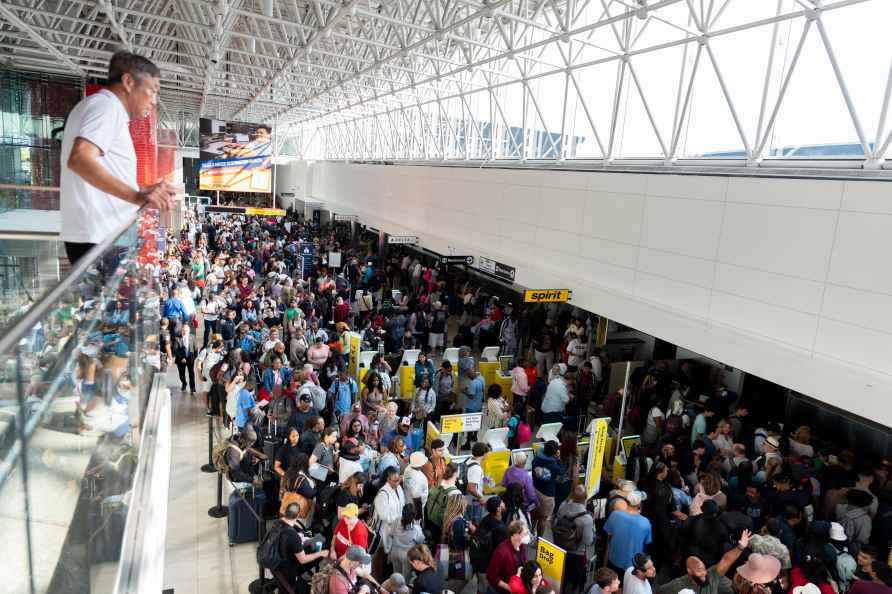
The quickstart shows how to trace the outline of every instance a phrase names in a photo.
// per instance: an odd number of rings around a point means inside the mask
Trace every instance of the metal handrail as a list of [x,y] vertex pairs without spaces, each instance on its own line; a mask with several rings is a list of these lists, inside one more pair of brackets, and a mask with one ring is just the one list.
[[68,275],[54,287],[46,293],[22,315],[13,321],[0,338],[0,354],[11,353],[17,344],[43,317],[83,276],[89,268],[95,264],[103,255],[134,223],[142,213],[144,207],[140,207],[136,213],[113,233],[92,248],[73,266]]

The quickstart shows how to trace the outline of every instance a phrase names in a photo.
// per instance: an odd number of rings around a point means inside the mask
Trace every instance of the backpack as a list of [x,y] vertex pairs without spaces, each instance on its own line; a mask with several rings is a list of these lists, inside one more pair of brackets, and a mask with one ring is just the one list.
[[479,572],[485,572],[486,567],[494,549],[492,539],[492,532],[488,524],[480,523],[470,538],[469,556],[473,567]]
[[230,438],[224,438],[215,445],[212,451],[211,459],[213,464],[217,471],[227,476],[230,470],[230,469],[227,459],[227,454],[230,447],[237,447]]
[[337,564],[328,559],[324,559],[320,564],[319,567],[312,577],[310,588],[310,594],[329,594],[329,583],[331,578],[339,573],[349,586],[347,591],[351,593],[354,591],[354,587],[347,577]]
[[289,505],[293,503],[297,504],[299,508],[298,518],[303,519],[308,518],[312,509],[312,501],[297,492],[297,489],[308,479],[301,475],[295,484],[286,489],[281,499],[280,508],[280,514],[284,515],[285,511]]
[[461,471],[458,479],[456,485],[459,491],[463,494],[467,494],[468,476],[468,471],[471,466],[481,466],[478,462],[474,460],[470,460],[465,464],[461,467]]
[[437,484],[433,489],[430,490],[428,499],[425,506],[425,513],[428,520],[436,526],[442,527],[449,496],[457,494],[460,494],[460,490],[455,487],[445,488]]
[[561,514],[557,514],[553,523],[552,527],[555,544],[564,549],[570,552],[575,551],[579,544],[582,538],[581,532],[576,524],[576,520],[588,513],[587,510],[573,515]]
[[258,564],[267,569],[274,571],[280,567],[284,561],[281,554],[281,539],[285,532],[284,531],[291,528],[282,522],[276,522],[264,538],[258,547],[256,553],[256,557]]
[[223,367],[226,363],[225,359],[222,359],[214,365],[209,372],[209,379],[214,383],[221,383],[223,380]]

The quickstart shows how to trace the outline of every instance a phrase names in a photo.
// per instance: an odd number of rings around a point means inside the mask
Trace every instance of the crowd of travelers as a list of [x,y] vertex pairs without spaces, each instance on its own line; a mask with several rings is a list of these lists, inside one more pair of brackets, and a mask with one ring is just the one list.
[[[785,427],[769,422],[742,397],[723,385],[703,399],[686,365],[646,364],[632,373],[624,410],[622,390],[609,390],[610,361],[596,343],[597,318],[565,306],[521,307],[489,294],[467,277],[403,249],[380,253],[376,242],[361,243],[347,224],[324,229],[292,214],[279,218],[189,215],[182,233],[170,236],[163,261],[161,348],[164,367],[176,367],[184,398],[194,398],[220,419],[222,437],[214,459],[237,489],[264,495],[266,513],[275,520],[258,548],[258,560],[273,572],[281,590],[309,594],[409,593],[550,594],[558,585],[566,594],[783,594],[891,594],[892,580],[886,558],[892,531],[892,486],[889,462],[861,451],[837,450],[808,426]],[[594,417],[610,417],[613,434],[622,417],[624,434],[642,436],[627,454],[623,477],[612,478],[612,466],[605,463],[599,491],[588,497],[578,441]],[[426,424],[450,413],[482,413],[481,429],[461,444],[469,456],[457,456],[456,444],[426,439]],[[484,472],[488,432],[506,426],[513,457],[499,484]],[[512,358],[510,394],[478,372],[480,349],[495,345]],[[547,538],[567,551],[559,585],[547,577],[536,556],[536,538]],[[377,352],[362,378],[350,368],[353,332],[360,336],[359,350]],[[408,398],[398,369],[403,351],[420,349]],[[538,428],[546,423],[562,423],[558,438],[534,445]],[[456,368],[443,356],[446,347],[460,347]],[[302,261],[300,246],[313,243],[314,262]],[[341,266],[328,267],[328,253],[341,253]]]

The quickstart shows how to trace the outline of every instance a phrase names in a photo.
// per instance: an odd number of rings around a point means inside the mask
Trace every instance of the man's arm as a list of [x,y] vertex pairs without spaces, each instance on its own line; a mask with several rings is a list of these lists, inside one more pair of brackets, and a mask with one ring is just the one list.
[[716,573],[721,576],[724,576],[733,565],[748,545],[752,534],[749,530],[744,530],[736,546],[727,551],[716,566]]
[[140,206],[145,205],[167,211],[172,205],[173,192],[166,182],[161,182],[140,191],[132,188],[123,181],[117,178],[98,162],[98,158],[102,155],[101,149],[87,139],[76,137],[67,164],[68,168],[91,185],[99,190],[125,201]]

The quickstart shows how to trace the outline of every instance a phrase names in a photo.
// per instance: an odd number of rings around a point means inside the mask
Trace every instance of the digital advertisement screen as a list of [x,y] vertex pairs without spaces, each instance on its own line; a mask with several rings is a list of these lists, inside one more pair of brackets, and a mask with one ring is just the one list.
[[243,192],[270,193],[272,189],[272,129],[269,125],[226,121],[200,118],[200,156],[199,189]]

